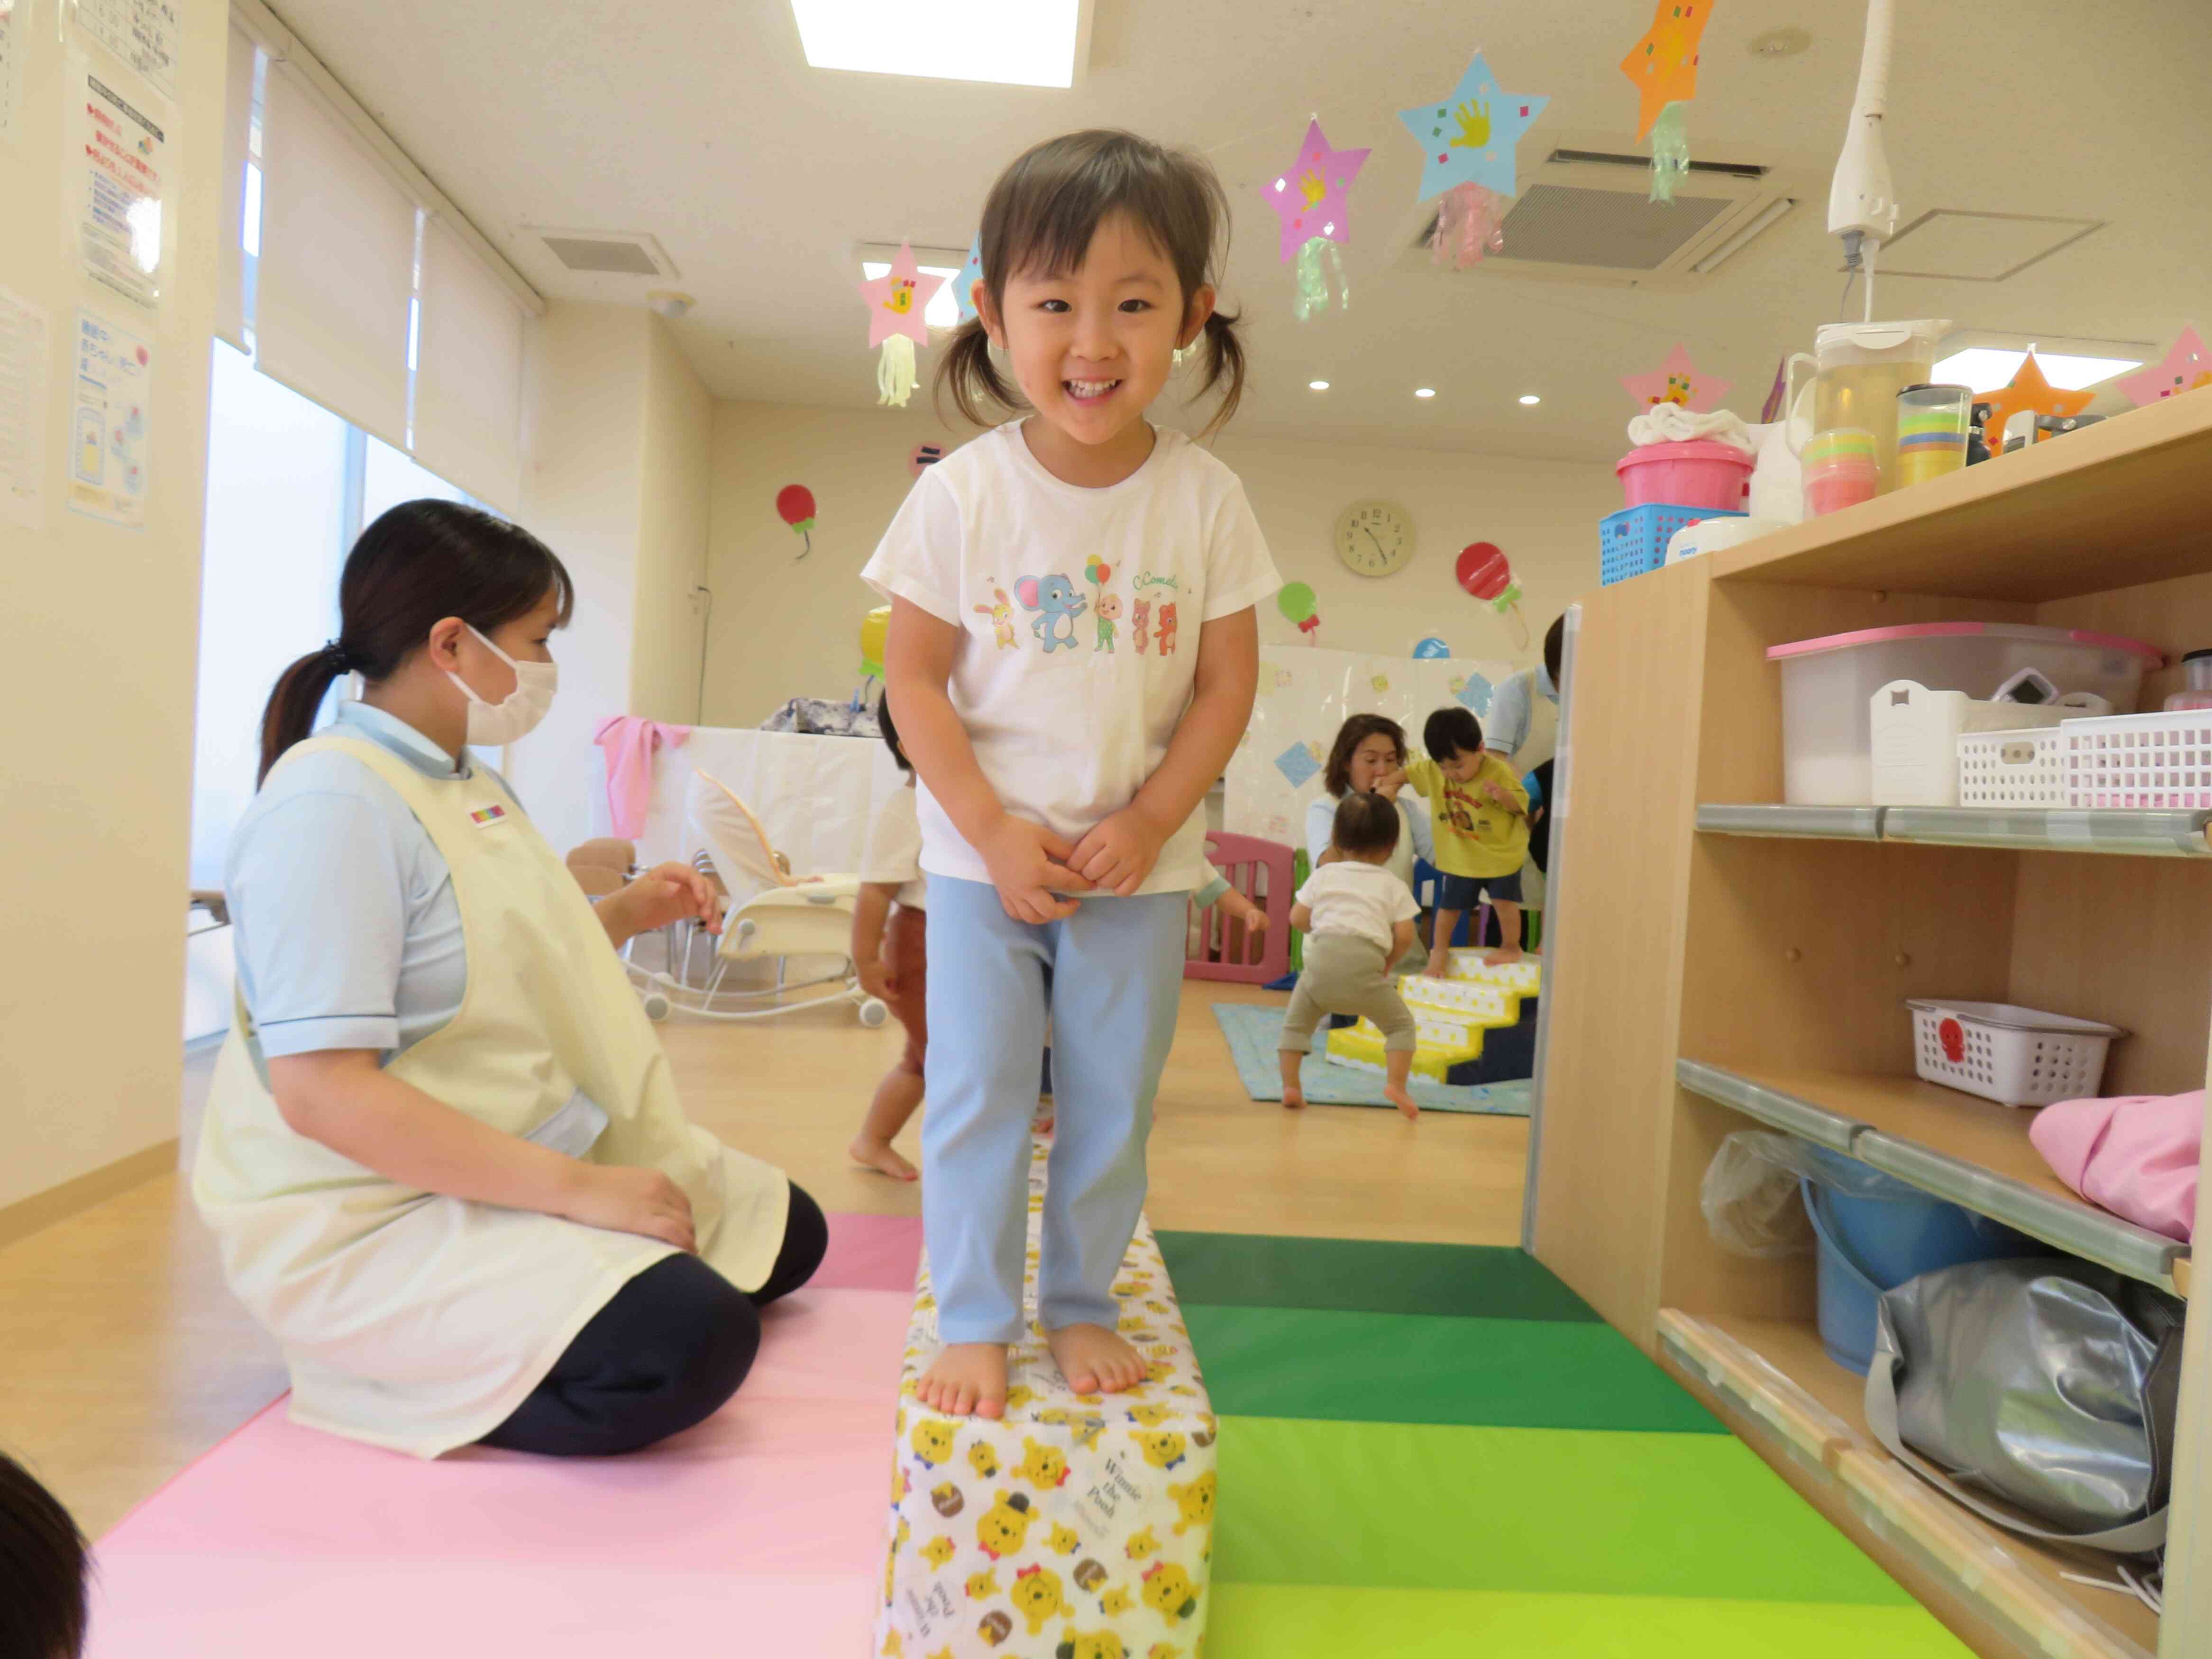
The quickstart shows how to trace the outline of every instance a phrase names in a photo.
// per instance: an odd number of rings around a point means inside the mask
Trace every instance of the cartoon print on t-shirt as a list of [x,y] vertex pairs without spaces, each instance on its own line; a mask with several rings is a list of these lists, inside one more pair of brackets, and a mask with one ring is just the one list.
[[1173,602],[1161,604],[1159,608],[1158,636],[1160,654],[1164,657],[1173,653],[1176,646],[1177,625],[1177,607]]
[[1115,649],[1115,623],[1122,613],[1120,595],[1106,593],[1105,586],[1112,578],[1113,568],[1093,555],[1086,562],[1085,578],[1097,592],[1092,606],[1097,630],[1096,651],[1112,654]]
[[1015,593],[1024,609],[1037,613],[1031,623],[1032,629],[1048,655],[1060,648],[1077,649],[1075,619],[1088,607],[1088,602],[1079,596],[1068,577],[1056,573],[1041,576],[1024,576],[1016,580]]
[[994,602],[990,605],[978,605],[972,607],[976,613],[989,616],[992,620],[998,648],[1018,648],[1012,620],[1013,604],[1003,588],[994,586]]
[[1148,630],[1151,611],[1151,602],[1144,599],[1134,599],[1131,635],[1138,654],[1146,653],[1149,641]]

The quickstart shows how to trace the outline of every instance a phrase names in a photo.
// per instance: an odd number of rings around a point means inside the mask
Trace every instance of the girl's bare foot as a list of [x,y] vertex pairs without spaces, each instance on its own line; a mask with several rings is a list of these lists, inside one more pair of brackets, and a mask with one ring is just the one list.
[[940,1352],[917,1385],[917,1397],[926,1406],[949,1415],[974,1416],[994,1419],[1003,1417],[1008,1385],[1006,1346],[998,1343],[947,1344]]
[[1423,971],[1423,976],[1441,980],[1449,976],[1449,952],[1433,955]]
[[848,1148],[848,1154],[856,1163],[904,1182],[914,1182],[919,1177],[914,1165],[896,1152],[888,1141],[874,1139],[864,1133],[856,1138]]
[[1287,1086],[1283,1090],[1282,1104],[1287,1109],[1302,1109],[1306,1103],[1302,1089],[1295,1086]]
[[1147,1365],[1136,1350],[1119,1335],[1096,1324],[1079,1323],[1047,1332],[1047,1340],[1055,1361],[1073,1391],[1079,1395],[1122,1392],[1146,1378]]
[[1387,1098],[1409,1121],[1417,1119],[1419,1115],[1419,1109],[1408,1092],[1402,1085],[1387,1085],[1384,1091]]
[[1489,965],[1507,965],[1522,961],[1527,953],[1518,946],[1493,948],[1484,952],[1483,961]]

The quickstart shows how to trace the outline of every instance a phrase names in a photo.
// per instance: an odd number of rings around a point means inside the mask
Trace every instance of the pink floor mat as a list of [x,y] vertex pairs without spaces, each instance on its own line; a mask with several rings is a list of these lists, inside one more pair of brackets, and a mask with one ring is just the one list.
[[879,1586],[893,1402],[921,1237],[914,1218],[833,1215],[830,1254],[814,1283],[764,1314],[763,1352],[744,1389],[725,1410],[696,1430],[629,1458],[562,1461],[471,1449],[428,1464],[293,1426],[277,1401],[124,1521],[100,1545],[92,1659],[436,1659],[506,1650],[541,1659],[602,1658],[613,1638],[683,1638],[720,1651],[847,1659],[865,1650]]

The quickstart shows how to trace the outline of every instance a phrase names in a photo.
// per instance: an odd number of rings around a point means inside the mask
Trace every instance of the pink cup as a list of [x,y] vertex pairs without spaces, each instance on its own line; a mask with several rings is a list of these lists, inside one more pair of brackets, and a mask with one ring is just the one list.
[[1735,446],[1711,441],[1689,441],[1639,446],[1617,462],[1616,471],[1623,484],[1627,507],[1656,503],[1723,511],[1740,510],[1754,465],[1753,457]]
[[1803,488],[1807,513],[1813,517],[1824,516],[1874,498],[1879,489],[1879,467],[1870,456],[1844,454],[1820,460],[1806,461],[1803,465]]

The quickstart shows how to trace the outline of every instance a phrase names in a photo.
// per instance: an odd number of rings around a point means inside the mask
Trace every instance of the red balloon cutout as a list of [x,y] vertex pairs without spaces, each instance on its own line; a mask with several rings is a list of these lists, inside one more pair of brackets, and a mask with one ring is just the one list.
[[1463,589],[1477,599],[1496,602],[1513,583],[1510,562],[1498,546],[1484,541],[1466,546],[1455,562],[1455,577]]
[[805,545],[801,556],[802,559],[811,553],[811,531],[816,517],[816,503],[810,489],[801,484],[793,483],[781,488],[775,499],[776,509],[783,520],[804,538]]

